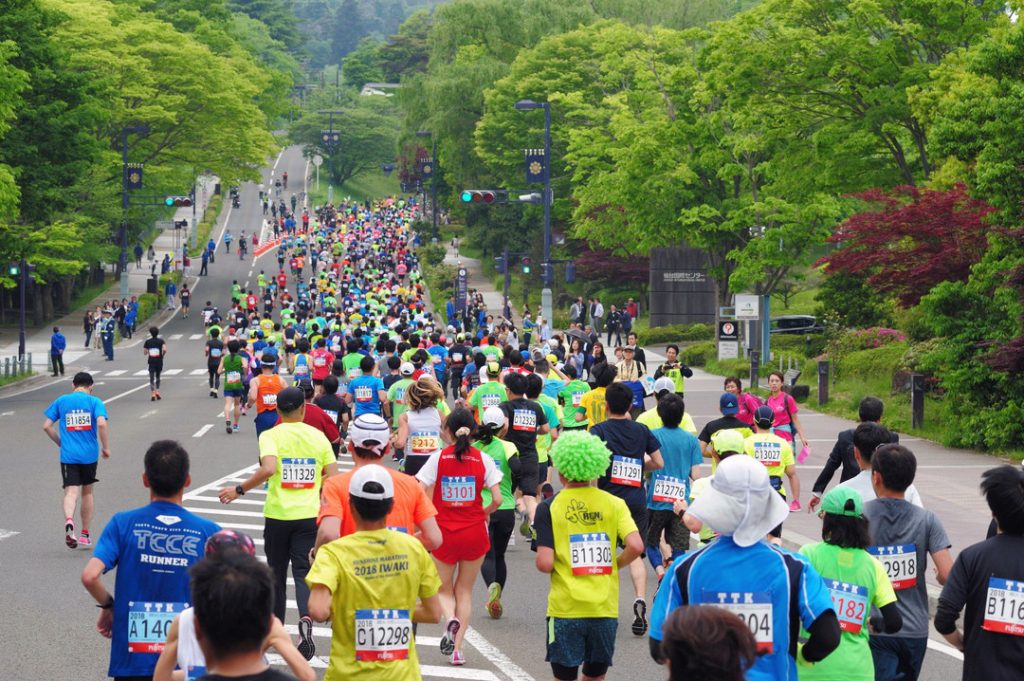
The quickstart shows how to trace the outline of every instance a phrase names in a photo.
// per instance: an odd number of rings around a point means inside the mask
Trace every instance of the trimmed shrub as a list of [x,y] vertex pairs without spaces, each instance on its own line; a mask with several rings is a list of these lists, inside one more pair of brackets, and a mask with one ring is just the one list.
[[671,325],[654,328],[644,328],[636,329],[639,345],[645,345],[714,340],[714,329],[712,325],[706,324],[691,324],[689,325]]

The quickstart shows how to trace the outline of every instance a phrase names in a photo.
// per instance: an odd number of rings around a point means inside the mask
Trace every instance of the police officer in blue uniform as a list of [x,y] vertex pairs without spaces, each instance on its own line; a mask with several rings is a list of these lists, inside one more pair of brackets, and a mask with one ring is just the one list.
[[105,356],[107,361],[112,361],[114,358],[114,351],[113,347],[114,341],[114,335],[116,327],[116,323],[112,315],[112,310],[105,307],[102,311],[102,320],[100,326],[101,339]]

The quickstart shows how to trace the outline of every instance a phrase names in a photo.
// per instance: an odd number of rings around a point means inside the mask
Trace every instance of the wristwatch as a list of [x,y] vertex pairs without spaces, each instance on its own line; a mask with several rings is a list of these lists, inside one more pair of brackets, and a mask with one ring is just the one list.
[[245,494],[245,491],[241,484],[237,484],[234,489],[237,495],[242,496]]

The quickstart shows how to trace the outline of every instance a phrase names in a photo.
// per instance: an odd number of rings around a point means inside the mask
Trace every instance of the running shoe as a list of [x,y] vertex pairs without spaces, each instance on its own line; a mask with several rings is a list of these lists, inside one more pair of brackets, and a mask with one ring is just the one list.
[[528,539],[532,537],[531,530],[531,524],[527,513],[523,513],[523,520],[520,526],[520,532],[524,537]]
[[83,530],[78,540],[78,546],[85,548],[92,548],[93,544],[90,535],[87,531]]
[[642,598],[637,598],[634,602],[633,606],[634,618],[631,629],[633,634],[637,636],[642,636],[648,631],[647,608],[646,603]]
[[226,421],[225,427],[226,429],[227,434],[232,434],[232,427],[230,421]]
[[162,400],[162,397],[158,389],[155,394],[157,400]]
[[795,512],[801,510],[801,505],[799,500],[794,499],[789,506],[790,512]]
[[213,398],[217,398],[217,392],[216,390],[211,388],[209,392],[210,392],[210,397]]
[[451,656],[450,661],[451,666],[461,666],[465,665],[465,660],[464,656],[461,651],[454,651]]
[[298,631],[300,639],[298,646],[298,650],[307,661],[312,659],[316,650],[312,632],[313,628],[313,623],[310,617],[301,617],[298,623]]
[[151,402],[154,401],[156,401],[156,395],[155,393],[151,393]]
[[486,606],[488,613],[492,619],[500,619],[503,614],[503,608],[501,602],[502,589],[500,583],[494,582],[488,586],[488,600]]
[[75,549],[78,545],[78,541],[74,533],[74,526],[72,522],[67,522],[65,526],[65,544],[70,549]]
[[454,617],[446,622],[444,633],[439,642],[439,647],[441,654],[447,656],[452,655],[455,649],[455,639],[461,625],[459,619]]
[[239,424],[233,424],[233,432],[239,432]]

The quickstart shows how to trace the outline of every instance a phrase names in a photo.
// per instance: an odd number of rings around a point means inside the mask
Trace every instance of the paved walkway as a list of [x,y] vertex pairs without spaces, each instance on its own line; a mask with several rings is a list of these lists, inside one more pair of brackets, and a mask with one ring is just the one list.
[[[468,278],[468,289],[474,289],[481,293],[488,311],[496,316],[501,314],[504,303],[504,299],[502,293],[496,290],[490,280],[484,277],[480,260],[456,253],[449,242],[445,244],[446,252],[444,264],[456,267],[461,266],[467,268]],[[439,317],[443,319],[445,310],[444,306],[446,301],[437,301],[436,311]],[[513,319],[515,316],[515,310],[513,310]]]

